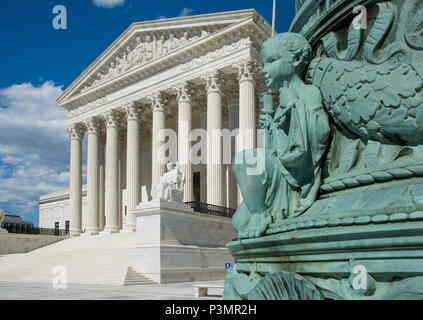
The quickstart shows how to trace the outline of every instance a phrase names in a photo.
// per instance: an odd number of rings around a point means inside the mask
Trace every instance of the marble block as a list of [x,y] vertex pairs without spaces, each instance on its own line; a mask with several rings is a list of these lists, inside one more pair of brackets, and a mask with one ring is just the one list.
[[137,272],[159,283],[172,283],[208,280],[223,280],[225,276],[225,264],[233,263],[233,259],[225,245],[236,235],[231,226],[231,219],[202,214],[194,212],[192,208],[184,204],[158,200],[154,200],[147,203],[143,203],[136,209],[137,227],[137,238],[135,246],[131,249],[130,258],[131,267]]

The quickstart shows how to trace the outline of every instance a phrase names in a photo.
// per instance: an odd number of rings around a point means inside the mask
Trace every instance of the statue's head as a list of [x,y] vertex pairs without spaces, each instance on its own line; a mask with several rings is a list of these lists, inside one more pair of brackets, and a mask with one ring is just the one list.
[[283,86],[284,81],[289,81],[294,74],[300,75],[306,66],[310,63],[312,50],[310,45],[306,39],[302,35],[295,33],[281,33],[265,41],[262,47],[261,52],[262,61],[264,66],[263,71],[267,88],[275,91]]
[[175,168],[175,164],[173,163],[169,163],[168,162],[167,167],[168,172],[169,172]]

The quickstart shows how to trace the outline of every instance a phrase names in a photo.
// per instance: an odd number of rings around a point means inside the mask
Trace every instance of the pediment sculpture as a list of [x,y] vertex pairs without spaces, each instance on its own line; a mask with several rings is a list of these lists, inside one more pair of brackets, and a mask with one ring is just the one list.
[[185,174],[180,169],[179,165],[170,162],[167,166],[168,172],[163,175],[160,180],[160,183],[152,186],[152,190],[151,195],[153,200],[166,200],[164,201],[183,203],[184,190],[185,180]]
[[165,55],[177,49],[202,38],[209,36],[209,32],[203,30],[200,35],[192,36],[187,32],[180,38],[176,38],[174,34],[171,33],[168,38],[163,35],[158,38],[154,35],[146,35],[145,38],[141,35],[136,36],[134,43],[126,45],[124,49],[119,55],[109,61],[106,67],[101,71],[96,74],[96,79],[90,84],[85,86],[80,92],[84,92],[93,86],[112,78],[135,67],[146,63],[154,59]]

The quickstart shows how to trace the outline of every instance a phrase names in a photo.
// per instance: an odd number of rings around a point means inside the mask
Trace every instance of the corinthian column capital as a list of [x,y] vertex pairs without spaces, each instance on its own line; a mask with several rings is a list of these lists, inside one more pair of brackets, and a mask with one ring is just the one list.
[[85,130],[84,125],[80,123],[75,123],[77,124],[71,124],[71,125],[67,127],[67,131],[72,141],[73,140],[82,140],[85,134]]
[[205,81],[206,88],[208,92],[217,92],[222,93],[222,91],[224,83],[224,77],[223,73],[217,70],[213,71],[203,75],[201,78]]
[[112,111],[107,112],[104,116],[106,122],[106,126],[109,127],[121,128],[120,127],[120,123],[122,119],[120,113],[114,110],[110,110]]
[[163,112],[164,110],[164,106],[167,102],[168,100],[166,94],[165,94],[161,92],[157,92],[148,97],[149,102],[150,100],[152,112],[160,111]]
[[254,81],[254,79],[259,72],[260,70],[260,66],[257,60],[250,57],[242,59],[241,60],[234,64],[233,63],[233,67],[236,71],[236,74],[238,78],[239,81],[249,80],[250,81]]
[[191,103],[192,101],[192,97],[194,92],[194,88],[193,84],[187,81],[184,81],[173,88],[173,89],[176,93],[178,102],[187,102]]
[[134,102],[129,102],[131,103],[128,103],[122,107],[127,117],[128,122],[130,120],[140,121],[141,111],[141,106]]
[[85,125],[88,133],[93,133],[99,135],[100,135],[101,128],[101,124],[100,119],[96,118],[97,117],[93,117],[86,121],[85,120]]

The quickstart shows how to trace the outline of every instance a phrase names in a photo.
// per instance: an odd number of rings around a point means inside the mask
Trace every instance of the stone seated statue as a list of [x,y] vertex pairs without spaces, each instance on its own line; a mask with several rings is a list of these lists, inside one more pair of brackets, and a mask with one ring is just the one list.
[[320,185],[323,159],[328,145],[330,130],[327,116],[323,108],[321,94],[317,87],[305,84],[301,78],[304,70],[311,60],[311,47],[305,38],[298,34],[284,33],[268,39],[263,45],[261,52],[266,87],[273,92],[280,91],[280,100],[275,112],[272,92],[263,93],[261,99],[262,107],[259,126],[265,133],[265,149],[244,150],[233,159],[233,170],[240,187],[244,199],[233,219],[233,226],[240,239],[263,236],[270,223],[302,215],[316,199]]
[[185,179],[185,174],[181,171],[179,166],[173,163],[169,163],[167,166],[168,172],[163,175],[160,180],[160,184],[152,186],[152,199],[155,200],[159,199],[168,201],[173,202],[183,202],[184,191]]
[[1,227],[1,226],[5,218],[5,214],[4,210],[0,210],[0,233],[6,233],[8,232]]

